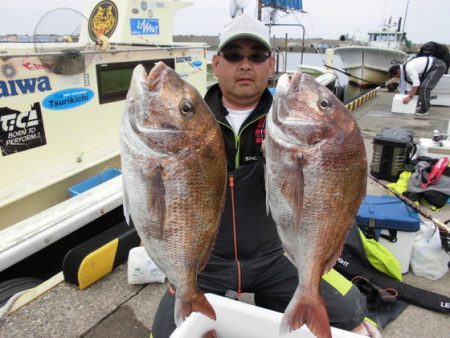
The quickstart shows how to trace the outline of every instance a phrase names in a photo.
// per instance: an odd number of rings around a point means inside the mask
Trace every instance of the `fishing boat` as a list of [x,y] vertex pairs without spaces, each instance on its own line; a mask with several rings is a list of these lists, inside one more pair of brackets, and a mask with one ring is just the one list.
[[349,78],[349,83],[362,87],[377,86],[389,79],[388,71],[391,66],[405,63],[407,60],[407,54],[401,49],[406,40],[406,33],[400,29],[401,25],[401,17],[397,25],[391,22],[391,18],[380,30],[374,31],[368,33],[368,45],[355,45],[338,47],[334,49],[336,55],[339,55],[343,63],[343,67]]
[[[125,0],[86,0],[83,12],[67,8],[56,8],[43,15],[36,26],[34,37],[31,41],[21,42],[13,35],[0,44],[0,96],[2,100],[0,111],[0,165],[2,172],[0,180],[0,277],[11,276],[5,272],[14,265],[63,239],[110,212],[122,208],[122,193],[119,152],[120,123],[133,68],[141,63],[149,70],[157,61],[163,61],[204,94],[206,90],[206,43],[177,43],[173,41],[172,22],[176,11],[188,6],[188,2],[167,0],[132,2]],[[120,211],[115,213],[111,226],[124,220]]]

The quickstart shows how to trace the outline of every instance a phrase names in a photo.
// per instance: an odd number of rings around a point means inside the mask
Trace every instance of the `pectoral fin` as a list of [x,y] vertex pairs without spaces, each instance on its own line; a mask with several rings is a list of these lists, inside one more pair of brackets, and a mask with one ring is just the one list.
[[128,192],[125,186],[125,184],[123,184],[123,211],[125,219],[128,225],[130,225],[130,215],[128,207],[129,203]]
[[294,221],[297,225],[300,221],[301,215],[303,208],[304,186],[304,182],[303,167],[305,163],[303,156],[299,155],[294,155],[294,160],[288,168],[281,186],[281,191],[284,196],[291,206],[294,212]]
[[149,214],[150,224],[154,226],[159,226],[159,238],[163,238],[164,230],[164,225],[166,210],[165,190],[163,178],[162,174],[163,170],[162,165],[158,164],[156,166],[149,170],[144,173],[147,178],[148,185],[147,186],[147,207]]

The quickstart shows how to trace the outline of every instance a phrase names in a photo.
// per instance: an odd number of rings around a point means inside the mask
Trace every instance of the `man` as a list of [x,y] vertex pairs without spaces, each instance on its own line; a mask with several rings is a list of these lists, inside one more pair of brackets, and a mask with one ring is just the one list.
[[[212,255],[205,269],[198,274],[197,284],[200,289],[207,292],[235,298],[242,292],[254,294],[254,301],[256,305],[283,313],[298,284],[297,270],[285,255],[273,220],[266,212],[266,201],[264,183],[264,172],[262,146],[265,118],[272,104],[272,96],[267,88],[269,78],[274,70],[275,60],[271,53],[270,37],[267,28],[260,22],[244,14],[227,24],[220,34],[217,54],[212,57],[212,68],[219,82],[208,90],[205,100],[213,112],[221,128],[225,144],[229,176],[225,207]],[[347,330],[364,329],[363,321],[366,309],[365,300],[356,288],[349,282],[342,288],[334,288],[327,281],[322,281],[321,289],[327,305],[331,324]],[[175,328],[173,317],[175,296],[167,291],[161,301],[155,317],[152,332],[153,338],[168,337]]]
[[[420,56],[422,57],[417,57],[400,66],[398,65],[392,66],[389,70],[390,76],[400,79],[400,93],[408,95],[403,98],[403,104],[408,104],[414,96],[418,93],[419,97],[418,98],[419,106],[415,113],[416,116],[420,118],[429,115],[429,110],[431,106],[430,101],[430,94],[432,90],[446,71],[447,67],[444,61],[430,56]],[[405,90],[405,85],[408,87]]]

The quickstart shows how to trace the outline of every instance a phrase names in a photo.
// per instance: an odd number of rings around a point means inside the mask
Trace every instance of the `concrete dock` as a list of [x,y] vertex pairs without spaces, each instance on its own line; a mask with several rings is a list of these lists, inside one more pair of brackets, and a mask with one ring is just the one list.
[[[60,276],[55,277],[55,286],[27,304],[0,320],[0,337],[87,337],[91,338],[114,337],[148,337],[153,318],[161,296],[166,288],[166,284],[131,285],[127,284],[127,264],[122,264],[111,273],[84,290],[80,290],[63,282],[59,282]],[[416,137],[431,137],[433,129],[446,133],[450,115],[450,107],[432,107],[431,113],[426,120],[415,119],[413,115],[390,113],[393,94],[381,89],[375,96],[352,112],[358,123],[364,136],[369,164],[372,157],[372,141],[375,134],[385,126],[410,128],[415,132]],[[411,305],[410,304],[401,315],[383,329],[382,334],[385,338],[422,337],[450,337],[450,322],[448,314],[444,315]],[[403,277],[405,283],[450,297],[450,273],[436,281],[419,277],[410,272]],[[373,195],[387,194],[378,184],[369,179],[367,193]],[[448,206],[432,214],[443,222],[450,219],[450,207]],[[245,294],[242,299],[251,303],[251,295]]]

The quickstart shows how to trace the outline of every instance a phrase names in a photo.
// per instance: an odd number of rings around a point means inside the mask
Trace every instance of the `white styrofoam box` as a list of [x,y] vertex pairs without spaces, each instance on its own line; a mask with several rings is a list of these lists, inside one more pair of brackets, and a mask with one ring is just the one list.
[[[299,329],[282,336],[279,335],[279,327],[281,320],[283,314],[231,299],[212,294],[205,294],[208,300],[214,308],[217,320],[215,321],[197,312],[192,313],[172,334],[169,338],[200,338],[207,332],[214,329],[220,338],[247,338],[251,337],[266,338],[313,338],[315,337],[305,325]],[[347,331],[331,327],[332,338],[361,338],[364,336]]]
[[[402,274],[408,273],[409,269],[412,251],[413,246],[415,237],[418,232],[413,232],[397,231],[397,241],[394,243],[382,237],[379,238],[379,242],[384,246],[399,260]],[[384,234],[389,235],[389,230],[382,229],[381,233]]]
[[419,138],[419,141],[417,145],[417,151],[416,156],[425,156],[438,159],[446,156],[450,158],[450,140],[444,140],[440,142],[442,142],[442,146],[435,142],[429,138]]
[[395,94],[393,100],[392,105],[391,112],[395,113],[399,113],[414,114],[417,106],[418,100],[418,96],[414,96],[407,105],[402,102],[404,97],[407,95],[403,94]]

